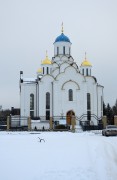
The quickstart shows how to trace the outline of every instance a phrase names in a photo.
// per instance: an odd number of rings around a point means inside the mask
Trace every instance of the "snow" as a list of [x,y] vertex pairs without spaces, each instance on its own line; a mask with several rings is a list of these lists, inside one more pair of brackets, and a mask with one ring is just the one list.
[[[103,137],[100,132],[98,135],[93,132],[83,132],[79,133],[63,132],[0,132],[0,179],[3,180],[65,180],[117,180],[117,137]],[[40,142],[39,138],[46,140]]]

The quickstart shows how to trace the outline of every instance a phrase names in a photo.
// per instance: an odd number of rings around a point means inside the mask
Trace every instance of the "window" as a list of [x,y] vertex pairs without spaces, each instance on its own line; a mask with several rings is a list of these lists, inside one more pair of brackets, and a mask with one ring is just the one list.
[[73,101],[73,90],[71,89],[69,89],[68,95],[69,93],[68,97],[69,95],[69,101]]
[[30,94],[30,110],[34,110],[34,94]]
[[91,75],[91,68],[90,70],[90,77]]
[[30,94],[30,116],[33,117],[34,117],[34,94]]
[[50,118],[50,93],[48,91],[46,94],[46,120],[49,120]]
[[69,56],[71,53],[71,48],[69,46]]
[[84,76],[84,69],[82,69],[82,73]]
[[50,109],[50,93],[48,91],[46,94],[46,109]]
[[65,56],[65,46],[63,46],[63,53]]
[[50,120],[50,110],[46,110],[46,120]]
[[87,93],[87,110],[90,110],[91,108],[90,95],[90,93]]
[[59,47],[57,47],[57,56],[59,53]]
[[86,70],[86,76],[88,76],[88,67]]
[[44,73],[44,66],[43,68],[43,75]]
[[47,74],[49,74],[49,68],[47,66]]
[[90,93],[87,93],[87,120],[91,120],[91,98]]

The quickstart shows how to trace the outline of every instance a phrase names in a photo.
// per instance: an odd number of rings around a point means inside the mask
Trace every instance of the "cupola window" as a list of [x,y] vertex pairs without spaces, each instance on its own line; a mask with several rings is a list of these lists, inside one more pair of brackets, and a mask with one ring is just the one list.
[[63,53],[65,56],[65,46],[63,46]]
[[71,48],[69,46],[69,56],[71,53]]
[[44,66],[43,68],[43,75],[44,73]]
[[47,66],[47,74],[49,74],[49,68]]
[[88,76],[88,68],[86,68],[86,76]]
[[59,55],[59,47],[57,47],[57,55]]

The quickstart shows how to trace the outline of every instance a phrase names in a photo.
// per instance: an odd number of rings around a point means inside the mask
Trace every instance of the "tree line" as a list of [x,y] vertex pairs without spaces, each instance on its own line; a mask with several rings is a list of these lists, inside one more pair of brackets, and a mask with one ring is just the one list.
[[106,106],[104,102],[103,105],[103,115],[106,116],[107,116],[107,120],[108,124],[114,124],[114,116],[117,116],[117,98],[115,104],[115,105],[111,107],[109,103],[108,103]]

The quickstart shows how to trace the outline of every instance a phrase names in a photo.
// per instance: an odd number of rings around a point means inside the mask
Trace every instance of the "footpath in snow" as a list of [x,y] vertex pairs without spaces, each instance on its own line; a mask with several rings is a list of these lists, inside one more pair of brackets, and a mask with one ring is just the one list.
[[[64,132],[41,132],[36,134],[29,132],[0,132],[0,179],[3,180],[117,180],[117,137],[104,137],[100,134],[96,134],[89,132],[76,133]],[[40,142],[39,138],[46,140]]]

